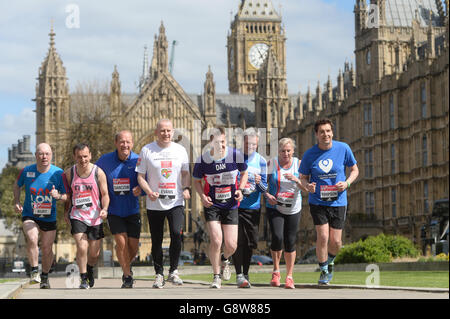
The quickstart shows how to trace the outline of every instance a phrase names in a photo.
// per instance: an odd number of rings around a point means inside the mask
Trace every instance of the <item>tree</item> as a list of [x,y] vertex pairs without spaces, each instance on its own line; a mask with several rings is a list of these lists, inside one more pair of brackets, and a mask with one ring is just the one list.
[[[10,166],[12,167],[4,168],[0,176],[0,210],[3,217],[5,218],[7,227],[16,231],[21,228],[22,223],[21,220],[21,215],[16,213],[14,209],[14,203],[13,186],[20,172],[19,168]],[[24,191],[22,191],[21,198],[22,203],[24,199]]]

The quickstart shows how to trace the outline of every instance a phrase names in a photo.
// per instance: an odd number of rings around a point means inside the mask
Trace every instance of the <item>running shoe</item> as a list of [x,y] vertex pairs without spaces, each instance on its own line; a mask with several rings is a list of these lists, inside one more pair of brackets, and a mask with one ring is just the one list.
[[153,285],[153,288],[157,288],[162,289],[165,284],[164,276],[160,274],[156,274],[155,279],[155,281]]
[[222,261],[221,269],[221,273],[222,279],[226,281],[230,280],[231,276],[231,273],[230,262],[228,259]]
[[295,287],[294,282],[292,277],[288,276],[286,278],[285,284],[285,288],[288,289],[295,289]]
[[94,285],[94,281],[95,282],[94,276],[93,267],[87,267],[87,278],[89,286],[91,289]]
[[89,289],[90,287],[88,283],[88,279],[85,277],[86,278],[81,278],[81,282],[79,288],[82,289]]
[[49,285],[48,275],[46,276],[43,275],[41,276],[40,289],[50,289],[50,283]]
[[249,287],[247,288],[251,288],[251,284],[249,279],[249,275],[247,274],[248,275],[244,275],[244,276],[248,283]]
[[332,280],[333,276],[334,272],[333,274],[334,268],[334,263],[330,264],[328,264],[328,281],[330,282]]
[[210,288],[214,288],[219,289],[221,288],[221,279],[220,275],[214,275],[213,281],[211,285],[210,284]]
[[276,287],[280,287],[281,283],[280,284],[280,279],[281,277],[280,272],[273,272],[272,274],[272,278],[270,284],[271,286]]
[[123,283],[121,287],[122,288],[133,288],[133,280],[132,276],[127,276],[129,277],[124,277]]
[[318,282],[319,285],[328,285],[329,283],[329,273],[326,271],[321,271],[321,272]]
[[39,274],[38,270],[35,270],[31,272],[30,277],[30,284],[36,284],[41,282],[41,278]]
[[250,288],[250,284],[249,282],[242,273],[236,276],[236,281],[238,288]]
[[179,276],[178,274],[178,270],[176,270],[170,273],[169,274],[167,281],[172,282],[172,284],[177,285],[183,285],[183,281],[182,280]]

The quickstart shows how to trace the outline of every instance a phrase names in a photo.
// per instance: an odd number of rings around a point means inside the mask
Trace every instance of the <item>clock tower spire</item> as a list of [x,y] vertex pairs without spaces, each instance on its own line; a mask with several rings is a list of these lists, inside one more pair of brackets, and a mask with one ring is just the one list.
[[271,0],[242,0],[237,13],[231,23],[230,30],[227,40],[228,66],[228,73],[229,89],[230,93],[243,94],[254,94],[254,89],[257,82],[257,75],[266,57],[269,47],[272,47],[273,52],[277,59],[278,64],[285,75],[286,71],[286,50],[285,45],[286,37],[282,22],[281,14],[275,10],[274,6]]

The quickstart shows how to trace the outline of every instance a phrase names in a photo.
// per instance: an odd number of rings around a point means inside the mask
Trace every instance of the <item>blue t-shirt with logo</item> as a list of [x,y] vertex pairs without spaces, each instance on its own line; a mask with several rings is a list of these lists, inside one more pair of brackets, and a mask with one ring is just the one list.
[[350,148],[346,143],[332,140],[332,148],[325,150],[320,149],[317,144],[305,152],[301,162],[300,169],[301,174],[310,176],[310,183],[316,182],[316,189],[315,193],[309,193],[309,203],[314,205],[331,206],[347,206],[347,191],[338,192],[335,185],[339,182],[346,180],[346,167],[354,166],[357,162]]
[[193,172],[193,177],[197,179],[205,179],[204,193],[211,198],[214,206],[223,209],[234,209],[238,207],[238,203],[235,197],[235,192],[238,187],[237,182],[238,174],[247,170],[247,165],[244,160],[242,153],[235,149],[227,146],[226,155],[224,158],[215,161],[208,152],[204,154],[196,161]]
[[135,170],[139,156],[132,151],[125,161],[121,161],[116,150],[115,151],[104,155],[95,163],[106,173],[110,202],[107,213],[121,217],[125,217],[139,213],[139,197],[134,196],[132,189],[138,185],[137,177],[138,173]]
[[[248,171],[248,181],[245,187],[243,192],[244,198],[240,203],[239,208],[254,210],[260,209],[261,199],[261,193],[264,193],[268,189],[267,180],[267,163],[265,159],[259,153],[255,152],[249,156],[244,153],[244,159],[248,166],[247,173]],[[260,183],[256,183],[255,178],[255,174],[261,175],[261,179]]]
[[49,170],[45,173],[40,173],[37,169],[37,165],[33,164],[25,167],[20,173],[17,179],[17,185],[20,187],[25,186],[25,200],[23,206],[22,217],[31,217],[46,222],[56,222],[56,200],[49,194],[53,187],[62,194],[67,194],[67,187],[63,180],[63,170],[51,164]]

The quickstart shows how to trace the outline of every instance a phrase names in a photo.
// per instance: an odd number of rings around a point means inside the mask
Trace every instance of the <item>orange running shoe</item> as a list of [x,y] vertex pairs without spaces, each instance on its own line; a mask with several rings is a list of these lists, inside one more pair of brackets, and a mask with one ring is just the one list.
[[281,277],[280,272],[273,272],[272,274],[272,278],[271,283],[270,281],[271,286],[276,287],[280,287],[280,281]]
[[285,288],[288,289],[295,289],[295,287],[293,279],[291,276],[287,276],[286,279],[285,284]]

